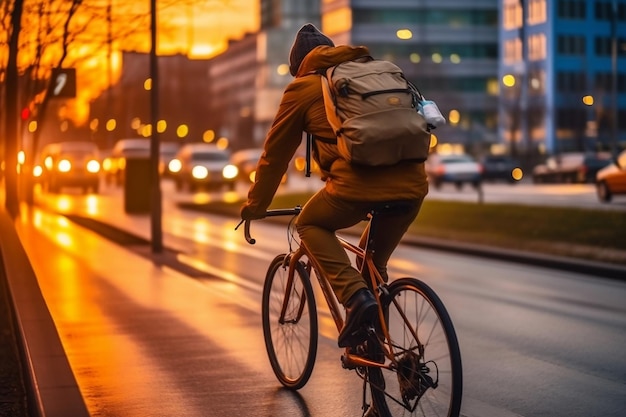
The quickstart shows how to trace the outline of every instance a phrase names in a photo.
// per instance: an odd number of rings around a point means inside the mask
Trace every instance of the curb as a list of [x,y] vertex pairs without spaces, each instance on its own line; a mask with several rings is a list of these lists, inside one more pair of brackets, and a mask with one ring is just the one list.
[[42,294],[34,271],[17,233],[14,222],[6,211],[0,208],[0,253],[6,277],[11,307],[14,311],[17,334],[26,386],[28,405],[31,415],[39,417],[75,417],[90,416],[68,360],[51,315]]
[[406,237],[402,243],[414,246],[491,259],[497,258],[498,260],[565,271],[592,275],[604,278],[620,280],[626,280],[626,266],[621,265],[589,261],[584,261],[572,258],[541,254],[541,253],[502,249],[476,244],[471,245],[434,239],[426,238]]

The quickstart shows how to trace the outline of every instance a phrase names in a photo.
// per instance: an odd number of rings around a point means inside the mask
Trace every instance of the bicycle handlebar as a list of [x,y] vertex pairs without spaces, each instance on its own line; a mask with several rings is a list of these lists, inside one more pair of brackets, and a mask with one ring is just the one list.
[[[266,217],[274,217],[290,215],[296,216],[301,212],[302,208],[300,205],[295,207],[286,209],[274,209],[266,211]],[[235,227],[235,231],[240,227],[243,222],[244,226],[244,236],[247,242],[252,245],[256,243],[256,239],[252,238],[250,231],[250,225],[252,220],[248,219],[249,220],[243,220]]]

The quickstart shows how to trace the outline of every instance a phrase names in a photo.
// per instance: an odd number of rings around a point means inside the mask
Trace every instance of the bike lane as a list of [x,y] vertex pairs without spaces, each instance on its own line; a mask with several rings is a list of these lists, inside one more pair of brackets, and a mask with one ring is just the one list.
[[[247,289],[206,274],[193,276],[176,271],[168,253],[156,258],[145,255],[150,249],[142,246],[120,246],[55,214],[32,208],[16,222],[17,231],[31,264],[88,414],[92,416],[276,416],[357,415],[360,411],[360,383],[354,374],[341,369],[338,350],[332,361],[320,361],[317,366],[318,378],[314,377],[301,392],[313,394],[307,398],[281,389],[269,367],[263,342],[258,303],[260,296]],[[319,348],[324,351],[337,350],[328,341]],[[315,401],[321,397],[327,398],[324,402]],[[338,383],[339,390],[329,380]]]

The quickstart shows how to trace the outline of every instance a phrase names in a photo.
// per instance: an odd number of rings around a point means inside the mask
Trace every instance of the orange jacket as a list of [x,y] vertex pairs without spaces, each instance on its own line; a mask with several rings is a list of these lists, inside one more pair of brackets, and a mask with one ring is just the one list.
[[[264,143],[264,152],[258,163],[255,182],[249,190],[247,209],[252,213],[262,216],[269,205],[289,164],[302,140],[304,131],[321,138],[334,138],[334,134],[326,118],[320,76],[314,71],[327,68],[348,60],[352,60],[369,54],[369,50],[364,46],[354,47],[344,45],[336,47],[319,46],[312,50],[304,59],[294,80],[286,87],[277,113]],[[340,198],[352,201],[373,201],[408,200],[420,199],[428,193],[428,184],[423,163],[405,162],[392,166],[378,167],[353,166],[339,156],[336,145],[317,141],[314,157],[322,170],[322,178],[329,193]]]

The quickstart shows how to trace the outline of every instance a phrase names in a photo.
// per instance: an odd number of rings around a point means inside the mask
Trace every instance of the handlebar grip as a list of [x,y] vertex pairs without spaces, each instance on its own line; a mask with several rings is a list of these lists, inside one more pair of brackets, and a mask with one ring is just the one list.
[[246,220],[244,223],[244,235],[247,242],[252,245],[256,243],[256,239],[252,238],[250,232],[250,225],[251,221],[250,220]]

